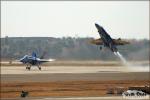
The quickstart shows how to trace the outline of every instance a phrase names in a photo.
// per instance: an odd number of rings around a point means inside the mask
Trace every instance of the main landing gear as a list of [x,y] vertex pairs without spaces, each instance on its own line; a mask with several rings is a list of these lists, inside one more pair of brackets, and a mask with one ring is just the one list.
[[[26,69],[29,70],[31,69],[31,65],[29,64],[27,64]],[[40,71],[41,69],[41,68],[38,64],[37,66]]]
[[41,70],[41,67],[38,65],[39,70]]

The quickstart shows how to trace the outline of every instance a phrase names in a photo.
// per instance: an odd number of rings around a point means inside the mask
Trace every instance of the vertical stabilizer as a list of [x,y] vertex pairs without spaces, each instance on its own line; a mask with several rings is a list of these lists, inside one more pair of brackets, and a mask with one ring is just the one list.
[[36,59],[37,56],[35,52],[32,52],[32,57],[35,57]]

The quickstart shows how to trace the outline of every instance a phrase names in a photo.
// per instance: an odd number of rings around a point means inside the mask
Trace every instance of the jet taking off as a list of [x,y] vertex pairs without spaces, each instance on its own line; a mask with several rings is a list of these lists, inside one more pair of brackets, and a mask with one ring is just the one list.
[[56,59],[51,59],[45,60],[47,59],[42,59],[43,57],[42,55],[41,58],[38,58],[35,52],[34,53],[33,51],[32,56],[26,55],[18,61],[23,62],[21,63],[26,64],[26,69],[30,70],[31,68],[31,66],[36,66],[40,69],[38,70],[41,70],[41,68],[40,64],[46,62],[54,61]]
[[[101,45],[105,46],[104,47],[108,47],[112,52],[116,53],[118,50],[116,46],[118,45],[122,45],[129,44],[129,42],[119,39],[121,38],[117,39],[112,39],[109,34],[105,31],[103,27],[97,24],[95,24],[96,27],[98,31],[101,38],[94,40],[91,41],[92,44]],[[102,48],[102,47],[100,47],[100,51]]]

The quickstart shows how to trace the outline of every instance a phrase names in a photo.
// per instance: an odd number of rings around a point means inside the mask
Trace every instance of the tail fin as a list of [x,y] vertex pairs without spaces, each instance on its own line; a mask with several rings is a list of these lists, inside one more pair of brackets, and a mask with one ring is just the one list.
[[32,57],[37,57],[36,53],[34,52],[32,52]]

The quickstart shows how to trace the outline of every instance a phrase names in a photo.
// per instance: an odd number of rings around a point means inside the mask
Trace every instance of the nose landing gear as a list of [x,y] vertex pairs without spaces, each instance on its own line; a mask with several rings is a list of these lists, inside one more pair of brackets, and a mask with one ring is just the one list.
[[37,67],[39,68],[40,71],[41,69],[41,67]]

